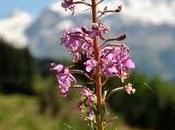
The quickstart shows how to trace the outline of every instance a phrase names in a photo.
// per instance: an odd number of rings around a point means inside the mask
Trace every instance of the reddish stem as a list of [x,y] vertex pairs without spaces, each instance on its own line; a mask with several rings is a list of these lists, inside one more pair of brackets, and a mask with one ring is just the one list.
[[[97,130],[104,130],[103,119],[102,110],[103,112],[104,102],[103,98],[102,85],[101,74],[101,70],[99,65],[98,64],[96,69],[95,76],[96,89],[97,105],[99,109],[99,116],[98,114],[96,118]],[[92,22],[95,23],[97,22],[97,4],[96,0],[92,0]],[[99,63],[99,46],[97,37],[95,37],[94,40],[94,53],[96,61]]]

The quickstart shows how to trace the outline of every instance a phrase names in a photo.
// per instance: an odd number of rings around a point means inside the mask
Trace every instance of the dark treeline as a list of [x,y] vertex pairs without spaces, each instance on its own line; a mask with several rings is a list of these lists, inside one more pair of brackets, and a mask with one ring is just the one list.
[[18,92],[22,93],[31,94],[33,93],[32,86],[31,82],[32,84],[33,68],[33,59],[28,50],[29,49],[23,48],[25,49],[16,49],[12,47],[8,44],[2,39],[0,39],[0,88],[1,92],[8,93]]
[[[133,95],[127,95],[127,94],[123,92],[119,92],[113,95],[108,99],[108,103],[112,110],[121,116],[129,125],[142,127],[145,128],[151,128],[161,130],[174,130],[175,128],[175,85],[165,81],[161,80],[161,78],[154,78],[150,79],[142,74],[134,73],[133,75],[132,73],[130,80],[127,82],[131,82],[136,89],[136,93]],[[111,79],[107,84],[108,84],[111,88],[122,85],[120,81],[116,79]]]
[[[135,126],[146,128],[154,128],[160,130],[174,130],[175,126],[175,85],[168,82],[164,81],[159,78],[154,78],[150,79],[144,75],[136,73],[133,73],[129,81],[133,84],[133,86],[137,88],[136,94],[132,95],[128,95],[123,92],[119,92],[114,94],[108,99],[108,103],[111,109],[115,112],[130,125]],[[58,112],[60,104],[61,104],[58,98],[57,86],[55,77],[50,73],[49,69],[50,63],[54,60],[46,59],[48,60],[38,59],[34,59],[30,54],[29,49],[16,49],[8,45],[5,41],[1,39],[0,42],[0,93],[12,93],[35,94],[38,98],[39,103],[41,110],[39,111],[44,112],[49,107],[54,116]],[[111,79],[106,83],[111,89],[123,85],[119,80],[115,79]],[[69,64],[65,60],[64,63]],[[80,80],[84,80],[82,76]]]

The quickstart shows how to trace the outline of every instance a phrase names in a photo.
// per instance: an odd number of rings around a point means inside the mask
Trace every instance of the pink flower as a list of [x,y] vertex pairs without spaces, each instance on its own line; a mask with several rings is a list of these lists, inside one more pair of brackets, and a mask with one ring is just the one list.
[[61,38],[61,43],[68,49],[69,53],[71,53],[75,62],[80,61],[82,57],[82,55],[84,55],[88,58],[91,58],[93,54],[93,40],[94,36],[98,36],[102,39],[104,39],[104,34],[109,30],[105,25],[104,27],[101,23],[99,24],[97,24],[97,23],[93,25],[92,29],[89,29],[85,26],[84,26],[80,28],[79,27],[73,28],[70,30],[64,33],[63,34]]
[[84,63],[86,66],[86,71],[89,72],[95,69],[95,67],[99,64],[101,69],[104,76],[108,77],[116,75],[117,76],[123,80],[126,79],[130,70],[135,68],[135,65],[131,58],[129,54],[129,49],[126,45],[120,44],[122,45],[114,46],[110,46],[104,47],[104,48],[100,50],[100,59],[99,63],[92,57]]
[[128,83],[128,84],[124,86],[124,91],[125,89],[126,93],[130,95],[130,94],[134,94],[136,91],[136,89],[132,87],[132,84]]
[[76,81],[76,80],[73,76],[69,71],[69,69],[64,67],[64,66],[60,64],[56,65],[57,64],[53,63],[51,65],[51,70],[55,73],[59,84],[59,88],[61,93],[63,96],[67,96],[68,93],[70,88]]
[[94,120],[95,115],[93,111],[93,109],[95,102],[95,96],[92,91],[87,88],[85,88],[83,89],[82,90],[80,94],[82,99],[83,100],[79,103],[78,108],[83,112],[87,112],[85,113],[86,115],[86,119],[90,120]]
[[91,70],[92,70],[96,67],[97,63],[98,62],[94,59],[92,58],[88,60],[84,63],[86,66],[86,70],[87,72],[91,72]]
[[108,46],[102,49],[100,53],[100,57],[101,61],[102,69],[103,74],[108,77],[111,76],[116,75],[120,78],[123,79],[127,78],[128,72],[130,70],[135,68],[135,65],[132,60],[129,54],[129,49],[126,45],[122,44],[121,45],[115,46]]
[[86,27],[80,28],[76,27],[78,28],[74,28],[67,32],[62,35],[61,42],[68,50],[73,56],[74,61],[77,61],[81,60],[82,55],[86,55],[88,57],[92,54],[93,50],[93,40],[86,31],[85,28]]
[[105,39],[104,36],[109,30],[109,27],[105,26],[101,23],[94,23],[92,27],[92,32],[91,30],[90,34],[92,37],[97,36],[99,36],[103,41]]
[[73,13],[74,11],[75,6],[73,0],[64,0],[61,5],[64,9],[65,8],[66,11],[68,9],[71,10]]
[[86,103],[88,104],[85,104],[91,107],[93,106],[95,100],[95,96],[92,91],[87,88],[84,89],[80,92],[82,93],[80,93],[83,98],[86,99]]
[[[108,77],[116,75],[117,76],[123,80],[124,79],[126,79],[130,70],[135,68],[135,65],[131,58],[129,54],[129,49],[126,45],[120,44],[122,45],[114,46],[108,46],[100,50],[100,60],[98,64],[99,64],[101,69],[104,76]],[[91,59],[87,60],[84,64],[86,65],[86,71],[89,72],[94,70],[97,65],[97,62],[92,56]]]

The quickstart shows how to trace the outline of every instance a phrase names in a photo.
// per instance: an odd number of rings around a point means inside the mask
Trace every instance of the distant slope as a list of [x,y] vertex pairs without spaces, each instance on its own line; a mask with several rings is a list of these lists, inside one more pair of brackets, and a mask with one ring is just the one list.
[[[132,22],[126,22],[119,16],[109,15],[103,19],[110,25],[111,29],[111,35],[116,35],[122,33],[126,33],[128,37],[127,38],[127,43],[131,49],[131,52],[136,63],[137,71],[143,72],[151,76],[154,75],[159,75],[168,79],[175,79],[172,73],[174,73],[173,70],[167,72],[167,64],[172,62],[167,63],[165,59],[169,59],[170,55],[165,55],[164,58],[161,55],[168,52],[170,48],[174,47],[175,35],[175,27],[170,25],[162,24],[164,25],[143,24],[138,21]],[[60,11],[56,12],[50,9],[45,9],[41,14],[31,26],[26,30],[26,34],[30,40],[29,48],[33,54],[37,57],[45,57],[50,58],[48,57],[57,58],[67,58],[69,54],[64,51],[65,49],[59,46],[60,41],[60,37],[63,30],[68,28],[72,26],[79,26],[84,24],[89,26],[88,21],[89,23],[90,16],[86,14],[76,14],[75,16],[67,15],[62,15]],[[172,56],[175,56],[173,53]]]
[[[170,0],[168,1],[156,0],[157,4],[152,0],[145,1],[143,0],[134,0],[131,2],[126,2],[126,9],[124,6],[123,13],[114,15],[109,15],[103,18],[106,23],[110,25],[111,29],[111,35],[115,36],[116,35],[122,33],[127,33],[127,43],[131,49],[131,53],[136,63],[136,70],[140,72],[144,72],[150,76],[155,75],[159,75],[160,77],[164,77],[170,80],[175,80],[175,69],[173,69],[174,63],[173,57],[175,57],[174,49],[175,47],[174,40],[175,42],[175,22],[173,22],[174,17],[172,16],[172,12],[175,8],[175,2]],[[9,40],[15,43],[14,46],[25,46],[27,42],[29,48],[32,53],[35,57],[42,58],[49,58],[64,59],[69,57],[68,53],[64,51],[65,49],[59,45],[61,33],[65,30],[73,26],[89,25],[90,16],[85,13],[86,8],[78,7],[77,10],[81,13],[77,13],[73,16],[68,12],[64,13],[64,9],[61,8],[59,3],[49,6],[43,10],[39,16],[31,22],[31,17],[28,15],[13,15],[16,16],[23,16],[24,25],[19,23],[20,19],[21,18],[17,18],[16,22],[13,22],[13,16],[8,18],[6,22],[0,21],[0,35]],[[144,9],[151,9],[155,8],[149,18],[148,16],[149,12],[144,13],[139,3],[146,3]],[[116,6],[116,4],[110,4],[110,8]],[[159,20],[159,24],[155,22],[154,19]],[[167,17],[169,18],[165,19],[169,21],[169,22],[163,20]],[[137,9],[137,12],[136,12],[132,9]],[[4,25],[8,25],[6,29]],[[162,6],[161,10],[158,9]],[[151,18],[155,16],[155,19]],[[17,42],[20,45],[16,45]],[[127,12],[127,10],[131,12]],[[12,21],[9,23],[7,22]]]

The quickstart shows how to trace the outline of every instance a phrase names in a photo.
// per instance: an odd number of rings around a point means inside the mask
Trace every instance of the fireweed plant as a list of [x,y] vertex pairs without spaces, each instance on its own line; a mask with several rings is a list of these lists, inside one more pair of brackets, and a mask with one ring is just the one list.
[[[68,96],[71,89],[75,88],[79,88],[80,102],[77,105],[79,110],[83,113],[85,122],[86,120],[89,127],[93,130],[104,130],[106,126],[105,105],[106,99],[112,94],[120,90],[124,90],[127,94],[131,94],[135,93],[135,89],[133,88],[131,83],[126,83],[126,79],[127,79],[130,71],[135,68],[135,65],[131,58],[129,54],[129,46],[125,45],[123,41],[127,36],[124,34],[110,38],[106,38],[105,34],[109,32],[109,27],[105,26],[102,22],[101,17],[109,13],[116,13],[121,11],[121,6],[119,6],[115,9],[108,9],[107,6],[101,10],[98,10],[98,6],[103,2],[103,0],[97,1],[99,0],[63,0],[61,4],[65,10],[70,10],[74,14],[75,7],[79,4],[83,4],[89,7],[91,11],[92,18],[92,22],[91,27],[84,26],[80,27],[75,27],[63,33],[61,37],[61,45],[63,45],[72,56],[73,62],[78,63],[82,63],[85,69],[83,70],[75,69],[71,68],[63,66],[65,65],[52,63],[50,68],[56,75],[58,81],[60,93],[64,97]],[[114,89],[110,91],[106,88],[105,84],[110,77],[120,78],[123,84],[123,86]],[[83,75],[88,78],[89,82],[93,83],[91,87],[89,87],[84,84],[79,84],[73,74],[79,74]]]

